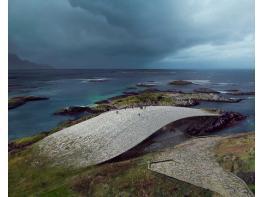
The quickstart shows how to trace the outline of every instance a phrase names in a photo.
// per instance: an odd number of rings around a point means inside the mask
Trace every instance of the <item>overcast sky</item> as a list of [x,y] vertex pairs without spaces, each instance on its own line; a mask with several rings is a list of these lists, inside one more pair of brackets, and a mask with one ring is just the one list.
[[249,68],[254,67],[254,0],[248,0],[118,0],[9,0],[9,52],[17,54],[21,57],[39,63],[43,63],[59,67],[111,68]]

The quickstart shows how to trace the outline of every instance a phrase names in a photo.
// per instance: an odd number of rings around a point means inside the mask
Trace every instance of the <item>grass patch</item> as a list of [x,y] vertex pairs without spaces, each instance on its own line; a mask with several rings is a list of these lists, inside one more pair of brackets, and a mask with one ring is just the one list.
[[152,159],[152,155],[144,155],[144,156],[128,160],[111,163],[107,163],[78,170],[74,170],[60,167],[52,167],[46,162],[38,162],[41,161],[48,161],[43,158],[39,158],[35,155],[33,147],[29,147],[19,152],[9,155],[9,196],[14,197],[19,196],[64,196],[62,197],[71,196],[142,196],[203,196],[211,196],[214,194],[207,190],[195,186],[151,171],[147,169],[147,161]]
[[151,155],[146,155],[141,157],[129,160],[119,162],[100,165],[80,175],[75,177],[72,184],[72,189],[77,192],[84,196],[145,196],[187,196],[185,195],[194,196],[212,196],[213,193],[209,191],[175,179],[167,177],[167,176],[153,172],[147,169],[147,161],[151,159]]
[[119,99],[113,100],[111,104],[116,107],[126,107],[144,105],[174,105],[176,104],[175,99],[174,99],[170,96],[164,93],[154,92],[146,92],[138,95],[134,95]]
[[34,148],[30,147],[18,152],[13,154],[9,154],[9,160],[8,167],[9,165],[8,176],[8,187],[9,196],[32,196],[34,193],[34,196],[40,196],[45,193],[54,193],[54,195],[62,192],[58,189],[64,187],[63,191],[65,193],[69,193],[71,192],[67,186],[66,188],[67,178],[75,174],[77,172],[71,170],[55,167],[51,167],[44,162],[40,162],[45,160],[45,158],[36,158],[34,152]]
[[246,182],[253,193],[255,190],[255,136],[254,132],[250,132],[250,133],[243,134],[228,138],[223,139],[216,147],[215,152],[217,160],[222,167],[227,171],[231,172],[235,174],[241,178]]

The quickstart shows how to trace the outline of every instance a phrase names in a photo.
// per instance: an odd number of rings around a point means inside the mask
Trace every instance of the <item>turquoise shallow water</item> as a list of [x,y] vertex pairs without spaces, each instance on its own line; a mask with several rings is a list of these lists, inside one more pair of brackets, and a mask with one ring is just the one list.
[[[168,89],[175,88],[167,84],[169,81],[178,79],[187,80],[192,80],[196,85],[183,86],[176,88],[185,91],[191,91],[196,88],[205,87],[211,88],[222,91],[229,89],[237,89],[245,91],[254,91],[254,70],[77,70],[79,69],[71,70],[65,70],[19,71],[13,71],[9,72],[9,97],[21,95],[33,95],[46,96],[50,98],[49,100],[31,102],[12,110],[9,110],[9,139],[13,139],[21,137],[33,135],[42,131],[46,131],[54,127],[59,123],[71,117],[53,116],[54,111],[67,106],[74,105],[92,105],[94,102],[114,96],[119,95],[129,87],[133,87],[140,82],[155,81],[158,89]],[[240,112],[248,116],[247,120],[240,123],[233,128],[226,129],[219,133],[229,133],[254,130],[254,103],[255,101],[254,96],[244,96],[245,100],[239,103],[230,104],[228,103],[203,103],[197,107],[219,108],[229,111],[235,111]],[[133,91],[141,90],[144,88],[139,88],[136,90],[128,90]]]

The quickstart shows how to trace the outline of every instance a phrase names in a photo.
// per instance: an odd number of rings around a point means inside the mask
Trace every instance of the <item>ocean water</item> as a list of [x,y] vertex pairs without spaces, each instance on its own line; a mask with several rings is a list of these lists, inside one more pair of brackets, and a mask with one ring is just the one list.
[[[76,69],[72,70],[68,69],[61,69],[57,70],[41,70],[9,71],[9,98],[16,96],[26,95],[43,96],[49,97],[49,100],[30,102],[17,108],[10,110],[8,115],[9,121],[9,140],[31,135],[36,134],[42,131],[47,131],[61,122],[72,118],[73,117],[56,116],[52,114],[57,110],[72,105],[92,105],[97,101],[121,94],[124,91],[137,91],[145,89],[141,87],[133,90],[128,90],[129,87],[136,87],[137,83],[154,81],[157,86],[153,88],[164,90],[169,89],[179,89],[185,92],[189,92],[197,88],[210,88],[224,92],[230,89],[237,89],[243,91],[254,91],[255,87],[254,80],[254,70],[158,70],[154,69],[140,70],[100,70]],[[248,116],[246,120],[241,122],[233,127],[225,129],[217,133],[222,135],[232,133],[251,131],[255,130],[255,100],[254,96],[230,96],[233,97],[241,97],[245,99],[239,103],[219,103],[203,102],[195,108],[217,108],[229,111],[236,111]],[[185,86],[177,87],[167,84],[172,80],[190,80],[195,84]]]

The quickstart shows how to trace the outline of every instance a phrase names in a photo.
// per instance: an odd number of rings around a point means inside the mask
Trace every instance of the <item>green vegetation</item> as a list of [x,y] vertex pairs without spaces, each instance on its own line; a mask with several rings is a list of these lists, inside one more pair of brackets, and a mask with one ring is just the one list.
[[20,150],[42,139],[48,135],[48,133],[46,132],[41,132],[43,133],[39,133],[39,134],[28,137],[21,138],[13,141],[9,143],[9,152],[13,152],[12,153]]
[[155,173],[147,169],[147,161],[151,159],[151,155],[146,155],[139,158],[114,163],[101,165],[95,168],[90,171],[84,172],[73,181],[73,190],[78,192],[84,195],[93,196],[183,196],[187,195],[202,196],[211,196],[212,192],[197,187],[190,184],[173,179],[161,174]]
[[[62,197],[71,196],[201,196],[215,196],[216,194],[212,192],[149,170],[147,168],[147,162],[152,159],[152,154],[145,155],[135,158],[111,163],[107,163],[78,170],[74,170],[66,168],[51,166],[47,158],[41,158],[35,152],[34,143],[55,132],[83,121],[90,119],[98,114],[86,115],[78,119],[65,121],[49,131],[40,133],[36,135],[15,140],[9,143],[9,196],[64,196]],[[216,151],[217,157],[219,162],[225,169],[235,173],[246,181],[253,191],[254,183],[247,179],[250,174],[254,172],[254,138],[248,135],[248,137],[240,138],[227,139],[218,145]],[[218,99],[214,95],[201,93],[192,93],[187,94],[163,92],[143,92],[138,95],[134,95],[115,99],[106,104],[98,104],[94,108],[104,111],[126,107],[146,105],[162,105],[189,106],[195,100]]]
[[78,170],[54,167],[50,166],[45,158],[37,158],[34,152],[33,146],[25,149],[19,152],[9,155],[9,196],[87,196],[186,196],[211,196],[214,194],[207,190],[195,186],[151,171],[147,169],[147,161],[151,160],[152,156],[150,154],[140,157],[112,163],[107,163]]
[[199,101],[223,102],[238,102],[241,100],[236,100],[223,97],[217,94],[209,93],[182,93],[164,92],[160,92],[156,91],[158,92],[143,92],[137,95],[133,95],[122,98],[117,98],[110,101],[109,103],[105,104],[101,104],[97,105],[96,109],[111,109],[127,107],[136,106],[147,105],[145,106],[152,105],[156,105],[179,106],[189,107],[190,106],[197,105]]
[[128,107],[132,106],[145,105],[173,105],[176,103],[174,99],[170,96],[164,93],[156,92],[145,92],[138,95],[129,96],[127,97],[114,100],[113,100],[111,104],[116,107],[123,107],[127,106]]
[[[33,152],[34,152],[32,147],[28,147],[23,150],[9,155],[9,169],[8,173],[9,196],[34,196],[39,196],[43,193],[54,191],[54,193],[58,193],[59,188],[65,188],[61,191],[59,196],[64,196],[64,194],[71,192],[70,189],[65,187],[65,181],[66,181],[68,177],[73,175],[75,172],[71,171],[67,171],[66,169],[51,167],[47,167],[45,163],[41,163],[37,160],[41,160],[41,158],[35,158]],[[43,157],[43,161],[45,161]]]
[[[147,169],[147,162],[152,160],[154,153],[145,155],[138,157],[110,163],[106,163],[77,170],[67,168],[51,166],[47,158],[41,158],[36,154],[34,144],[38,140],[43,138],[46,134],[43,133],[35,136],[23,138],[15,141],[16,144],[31,144],[18,151],[9,154],[9,196],[88,196],[201,196],[216,196],[217,194],[199,187],[177,180],[161,174],[156,173]],[[254,163],[255,159],[254,150],[254,133],[251,134],[245,134],[229,138],[224,138],[217,146],[215,150],[216,156],[220,164],[227,170],[236,174],[246,181],[252,191],[254,191],[255,183],[248,178],[255,171]],[[62,124],[58,128],[51,130],[54,132],[57,130],[75,123],[74,121],[69,121]],[[91,117],[88,116],[76,121],[82,121]]]
[[234,173],[246,182],[251,190],[251,191],[255,192],[255,179],[254,181],[255,175],[255,134],[253,133],[248,133],[246,134],[242,134],[234,137],[228,138],[223,139],[217,146],[215,150],[216,156],[218,161],[225,170]]

